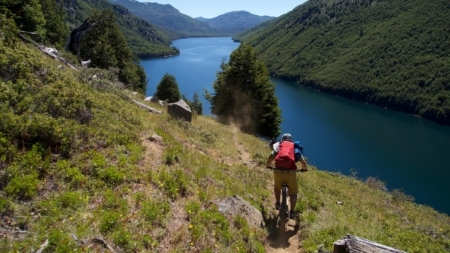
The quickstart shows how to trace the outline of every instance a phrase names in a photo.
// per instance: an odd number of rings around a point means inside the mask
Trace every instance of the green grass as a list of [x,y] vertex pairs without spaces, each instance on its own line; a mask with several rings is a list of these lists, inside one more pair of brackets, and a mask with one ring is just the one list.
[[[272,175],[264,166],[268,150],[265,142],[255,137],[237,131],[235,127],[223,125],[208,117],[196,116],[191,124],[171,119],[167,114],[152,114],[131,103],[129,96],[142,101],[143,97],[121,89],[109,72],[97,70],[99,78],[92,82],[86,82],[95,71],[74,71],[21,43],[13,50],[0,42],[0,59],[4,67],[0,68],[0,110],[3,116],[0,121],[0,211],[3,232],[0,244],[0,252],[23,252],[36,251],[45,241],[50,240],[45,252],[67,252],[100,251],[105,249],[97,242],[99,238],[118,251],[125,252],[155,251],[163,247],[171,252],[265,252],[270,242],[271,227],[253,228],[242,216],[228,217],[219,212],[213,201],[238,194],[260,211],[267,220],[273,219],[276,214],[273,208]],[[410,252],[450,252],[450,218],[428,207],[415,204],[412,199],[398,191],[383,192],[383,183],[373,179],[365,181],[310,167],[310,171],[299,174],[299,199],[296,209],[300,212],[298,238],[303,252],[315,252],[320,244],[331,251],[333,243],[348,233]],[[147,139],[155,133],[164,140],[160,143]],[[166,110],[154,104],[148,104],[160,110]],[[17,228],[27,232],[16,234]]]

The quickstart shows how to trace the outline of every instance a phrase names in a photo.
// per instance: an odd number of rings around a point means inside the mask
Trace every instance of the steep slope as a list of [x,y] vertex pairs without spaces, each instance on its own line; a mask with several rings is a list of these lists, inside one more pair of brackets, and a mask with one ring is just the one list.
[[261,59],[266,62],[272,74],[327,92],[356,100],[372,103],[380,106],[413,114],[444,124],[450,124],[450,48],[450,7],[446,1],[438,0],[427,1],[413,0],[385,0],[381,1],[375,0],[311,0],[299,6],[292,11],[276,19],[267,26],[262,26],[234,37],[255,47]]
[[224,34],[202,22],[179,12],[179,11],[169,4],[164,5],[156,3],[146,2],[142,2],[131,0],[110,0],[111,3],[120,5],[125,7],[132,13],[141,18],[151,23],[168,30],[172,31],[172,39],[175,39],[183,37],[210,36],[223,36]]
[[198,17],[197,20],[204,22],[213,27],[231,36],[235,35],[246,30],[262,23],[269,20],[274,19],[274,17],[266,16],[260,16],[252,14],[246,11],[234,11],[227,13],[223,14],[214,18],[209,19]]
[[[354,234],[408,252],[450,252],[450,218],[428,207],[416,204],[399,191],[387,192],[383,183],[373,178],[364,182],[355,178],[319,170],[311,166],[309,171],[299,176],[299,197],[296,208],[302,217],[291,221],[294,225],[283,235],[277,234],[272,175],[264,166],[268,150],[266,143],[259,138],[238,131],[236,127],[221,124],[209,117],[196,116],[191,123],[172,119],[165,114],[149,113],[133,103],[134,99],[165,112],[167,108],[144,101],[143,95],[135,95],[123,87],[114,76],[113,71],[87,68],[74,70],[19,40],[11,22],[0,15],[0,28],[3,32],[0,42],[0,163],[0,252],[168,252],[282,252],[287,249],[296,252],[332,251],[333,242],[348,234]],[[266,226],[254,227],[241,215],[230,217],[219,210],[214,201],[238,194],[262,213]]]
[[90,1],[82,0],[62,0],[67,13],[68,22],[72,29],[78,26],[95,11],[107,8],[112,8],[117,18],[116,22],[118,23],[122,31],[126,37],[128,43],[136,55],[140,57],[160,57],[162,56],[178,54],[178,50],[170,46],[172,41],[168,33],[141,19],[135,16],[122,6],[110,4],[107,0],[94,0]]

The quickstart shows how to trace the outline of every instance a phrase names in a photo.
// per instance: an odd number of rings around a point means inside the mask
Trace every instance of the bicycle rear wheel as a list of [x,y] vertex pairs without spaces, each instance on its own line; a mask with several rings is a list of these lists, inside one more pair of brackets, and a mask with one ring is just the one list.
[[279,213],[279,230],[280,232],[284,232],[285,230],[286,221],[288,218],[288,214],[287,195],[287,188],[288,187],[284,186],[282,188],[282,199],[280,208]]

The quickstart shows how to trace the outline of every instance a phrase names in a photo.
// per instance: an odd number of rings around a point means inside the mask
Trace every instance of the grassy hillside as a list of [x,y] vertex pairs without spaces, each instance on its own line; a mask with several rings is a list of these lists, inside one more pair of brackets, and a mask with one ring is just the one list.
[[[275,234],[271,173],[263,167],[268,150],[265,142],[253,136],[241,133],[235,127],[222,125],[211,118],[196,116],[191,124],[171,119],[167,114],[153,114],[135,105],[130,98],[146,103],[141,95],[134,95],[121,87],[113,73],[94,69],[74,70],[19,41],[12,41],[5,37],[0,37],[0,158],[0,252],[35,252],[40,248],[47,252],[104,252],[108,247],[118,252],[148,252],[152,251],[177,252],[263,252],[285,245],[284,236]],[[310,167],[309,171],[299,175],[300,194],[296,209],[302,214],[295,222],[299,225],[289,235],[302,252],[315,252],[321,244],[327,250],[332,250],[332,243],[346,234],[352,234],[409,252],[450,252],[450,218],[428,207],[415,204],[399,191],[385,192],[383,183],[374,179],[362,180]],[[212,201],[237,194],[261,211],[266,221],[266,227],[253,228],[241,217],[229,218],[220,213]],[[153,134],[161,135],[162,141],[151,141]],[[162,111],[167,110],[154,104],[148,104]]]
[[272,74],[326,92],[361,101],[369,102],[380,106],[413,114],[444,124],[450,124],[450,45],[449,33],[450,7],[447,1],[439,0],[426,1],[414,0],[402,1],[386,0],[358,0],[354,1],[342,0],[310,0],[272,22],[239,35],[234,38],[254,46],[261,59],[266,62]]
[[63,0],[64,7],[67,13],[67,17],[69,25],[72,30],[82,24],[84,20],[90,17],[94,11],[97,11],[109,8],[113,10],[117,19],[116,21],[126,38],[129,45],[135,54],[141,58],[150,57],[159,57],[179,54],[178,50],[170,46],[172,42],[170,33],[163,30],[132,14],[125,8],[121,6],[111,4],[106,0],[94,0],[90,1],[80,0]]

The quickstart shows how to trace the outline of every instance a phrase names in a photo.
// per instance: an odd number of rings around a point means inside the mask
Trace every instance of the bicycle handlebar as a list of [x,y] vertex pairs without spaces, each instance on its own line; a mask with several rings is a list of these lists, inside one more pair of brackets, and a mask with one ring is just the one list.
[[[290,170],[288,169],[282,169],[271,166],[266,166],[267,169],[274,170]],[[306,169],[297,169],[296,172],[305,172],[309,170]]]

